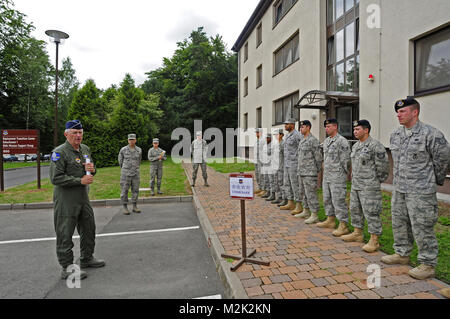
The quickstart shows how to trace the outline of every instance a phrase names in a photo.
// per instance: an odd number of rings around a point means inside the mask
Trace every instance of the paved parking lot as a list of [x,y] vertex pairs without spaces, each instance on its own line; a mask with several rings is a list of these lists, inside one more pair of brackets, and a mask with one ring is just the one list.
[[[87,269],[89,277],[81,281],[81,288],[69,289],[64,280],[59,279],[60,269],[56,259],[52,210],[17,210],[0,212],[0,298],[178,298],[223,297],[224,289],[217,272],[202,230],[191,202],[150,204],[140,206],[142,213],[128,216],[119,213],[119,207],[110,207],[94,208],[97,226],[96,257],[106,259],[106,267],[97,269]],[[74,257],[79,259],[79,240],[75,238]]]

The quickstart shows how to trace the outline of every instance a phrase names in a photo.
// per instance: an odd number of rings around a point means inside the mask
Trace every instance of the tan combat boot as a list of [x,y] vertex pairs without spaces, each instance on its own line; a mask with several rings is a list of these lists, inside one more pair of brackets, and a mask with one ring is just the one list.
[[380,245],[378,239],[378,235],[371,234],[371,236],[369,242],[361,248],[366,252],[371,253],[376,251],[379,249]]
[[352,233],[345,235],[342,236],[341,239],[346,242],[363,242],[363,230],[359,228],[354,228],[354,230]]
[[417,267],[412,269],[407,273],[412,277],[421,280],[435,277],[435,268],[432,266],[424,264],[421,264]]
[[259,197],[261,197],[265,195],[266,194],[268,193],[264,190],[263,190],[256,195]]
[[288,201],[287,205],[283,206],[280,207],[280,210],[291,210],[295,209],[296,206],[294,201],[292,200],[288,200]]
[[381,259],[382,262],[388,264],[409,264],[410,259],[409,256],[400,256],[399,254],[395,253],[391,255],[389,255],[383,256]]
[[310,212],[309,208],[304,208],[302,213],[295,216],[296,217],[302,218],[306,218],[310,216],[311,212]]
[[303,208],[301,202],[296,202],[296,204],[295,209],[290,212],[291,215],[296,215],[300,214],[303,210]]
[[348,228],[347,223],[343,222],[340,222],[338,228],[332,233],[334,237],[339,237],[343,235],[349,234],[350,232],[350,230]]
[[318,226],[316,227],[325,228],[330,228],[334,229],[335,227],[335,221],[336,217],[334,216],[328,216],[326,220],[322,222],[315,224]]
[[305,224],[311,224],[319,222],[319,218],[318,217],[317,212],[312,212],[310,217],[306,220],[305,219]]

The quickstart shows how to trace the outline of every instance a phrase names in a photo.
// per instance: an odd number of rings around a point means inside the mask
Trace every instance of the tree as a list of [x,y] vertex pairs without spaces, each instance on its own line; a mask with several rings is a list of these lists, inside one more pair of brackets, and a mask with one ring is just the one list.
[[171,58],[164,58],[162,67],[147,73],[149,79],[140,87],[147,93],[157,93],[160,97],[159,107],[163,110],[165,118],[171,120],[165,122],[161,130],[160,136],[164,145],[174,145],[170,139],[172,131],[177,127],[184,127],[193,130],[194,119],[203,120],[203,128],[216,127],[224,132],[227,127],[233,128],[237,126],[237,56],[228,52],[222,38],[218,35],[208,38],[202,27],[192,31],[189,38],[177,44],[178,48]]

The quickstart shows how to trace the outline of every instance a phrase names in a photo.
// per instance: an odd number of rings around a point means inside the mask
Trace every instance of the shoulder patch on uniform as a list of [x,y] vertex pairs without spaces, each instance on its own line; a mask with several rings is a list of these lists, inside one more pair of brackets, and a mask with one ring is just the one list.
[[54,162],[58,161],[61,157],[60,153],[54,152],[53,151],[51,158],[52,161]]
[[377,158],[380,159],[384,159],[385,157],[385,153],[384,152],[381,152],[377,153]]

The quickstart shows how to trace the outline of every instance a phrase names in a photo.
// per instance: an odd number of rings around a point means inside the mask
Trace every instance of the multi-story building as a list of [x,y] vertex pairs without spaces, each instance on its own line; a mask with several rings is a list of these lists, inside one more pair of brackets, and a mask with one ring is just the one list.
[[371,135],[378,139],[388,148],[390,133],[399,125],[393,106],[397,99],[413,96],[421,103],[421,120],[440,129],[450,139],[450,0],[261,0],[234,45],[233,50],[238,53],[239,85],[239,126],[248,132],[249,139],[242,134],[238,139],[238,156],[252,158],[253,128],[260,127],[268,129],[283,127],[282,122],[289,117],[311,121],[313,134],[323,141],[326,136],[323,127],[323,120],[328,117],[336,117],[340,124],[340,133],[348,139],[353,139],[352,121],[363,118],[369,120],[372,126]]

